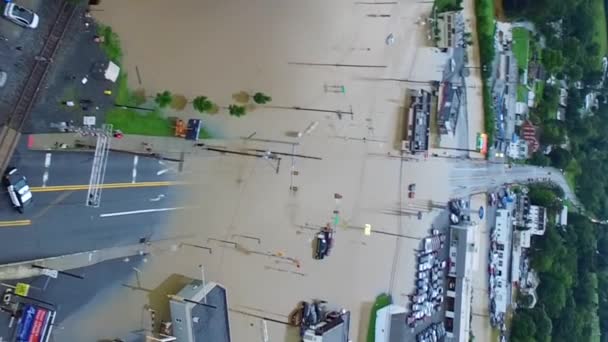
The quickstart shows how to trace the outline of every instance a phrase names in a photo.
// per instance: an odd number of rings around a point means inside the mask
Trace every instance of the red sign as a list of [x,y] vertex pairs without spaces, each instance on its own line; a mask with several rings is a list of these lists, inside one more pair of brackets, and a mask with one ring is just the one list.
[[28,342],[40,342],[41,340],[41,336],[43,328],[46,324],[46,318],[48,311],[41,308],[38,308],[34,320],[34,322]]

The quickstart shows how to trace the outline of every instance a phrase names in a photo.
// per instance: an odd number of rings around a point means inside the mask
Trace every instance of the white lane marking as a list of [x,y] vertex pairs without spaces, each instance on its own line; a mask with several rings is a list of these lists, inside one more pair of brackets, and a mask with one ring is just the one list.
[[159,201],[166,196],[163,194],[159,194],[157,197],[153,198],[150,199],[151,202],[155,202]]
[[136,155],[133,160],[132,178],[132,183],[136,183],[137,171],[138,160],[138,156]]
[[46,187],[46,184],[49,178],[49,173],[48,168],[50,167],[51,163],[52,153],[46,153],[45,156],[44,166],[45,170],[43,174],[42,185],[42,187]]
[[168,169],[164,169],[157,172],[157,176],[159,176],[163,174],[168,172],[169,171],[171,170],[167,168]]
[[46,187],[46,183],[47,183],[49,177],[49,173],[48,170],[45,170],[43,174],[43,182],[42,187]]
[[118,212],[112,213],[100,214],[99,217],[112,217],[129,215],[140,214],[159,212],[172,211],[178,210],[185,209],[184,207],[171,207],[173,208],[168,208],[148,209],[132,211]]
[[45,158],[45,160],[44,167],[47,168],[49,167],[51,163],[51,159],[52,155],[51,153],[46,153]]

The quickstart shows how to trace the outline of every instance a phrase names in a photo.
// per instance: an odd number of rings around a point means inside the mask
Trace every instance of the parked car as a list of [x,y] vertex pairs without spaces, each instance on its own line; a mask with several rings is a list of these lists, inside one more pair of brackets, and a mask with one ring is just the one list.
[[450,217],[450,222],[453,224],[458,224],[460,221],[459,217],[456,215],[452,213],[451,212],[449,219]]
[[321,232],[317,234],[316,238],[315,249],[314,258],[319,260],[324,258],[327,254],[328,250],[328,242],[326,238],[326,235],[322,232]]
[[416,184],[414,183],[412,183],[408,185],[408,190],[411,191],[416,191]]
[[413,191],[409,191],[408,196],[408,198],[412,199],[415,198],[415,192]]
[[32,201],[32,195],[25,176],[19,175],[17,168],[12,167],[7,170],[4,176],[4,185],[6,186],[9,197],[14,208],[21,213],[23,213],[25,209]]
[[459,201],[455,200],[451,200],[448,205],[451,213],[458,215],[460,215],[461,211],[461,207],[460,206]]
[[38,27],[39,22],[39,18],[37,14],[30,10],[26,8],[20,6],[14,3],[7,3],[3,13],[6,18],[18,25],[28,28],[34,29]]

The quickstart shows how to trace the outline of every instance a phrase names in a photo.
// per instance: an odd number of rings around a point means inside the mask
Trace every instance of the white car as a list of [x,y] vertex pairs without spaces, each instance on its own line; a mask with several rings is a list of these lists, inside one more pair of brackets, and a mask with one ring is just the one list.
[[30,10],[20,6],[13,3],[7,3],[3,13],[6,18],[21,26],[33,29],[37,28],[39,23],[39,18],[37,14]]
[[3,182],[6,187],[10,200],[14,208],[21,213],[23,213],[26,206],[30,205],[32,201],[32,195],[29,186],[28,186],[26,177],[22,176],[17,173],[17,168],[11,167],[6,172],[4,176]]

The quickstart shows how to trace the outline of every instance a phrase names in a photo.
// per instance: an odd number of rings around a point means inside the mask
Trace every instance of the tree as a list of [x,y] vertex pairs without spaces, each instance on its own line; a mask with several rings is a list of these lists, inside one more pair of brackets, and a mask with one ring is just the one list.
[[545,122],[542,128],[540,139],[542,144],[551,145],[559,145],[565,142],[565,136],[562,128],[558,122],[555,122],[558,120],[552,120],[548,122]]
[[550,163],[550,159],[546,156],[540,151],[538,151],[533,153],[531,158],[530,161],[531,164],[539,166],[548,166]]
[[548,48],[543,51],[542,58],[542,62],[544,66],[549,72],[554,73],[558,71],[563,66],[564,62],[564,57],[560,51]]
[[562,310],[565,306],[566,302],[566,288],[562,283],[551,275],[545,275],[541,277],[541,282],[538,289],[539,297],[543,304],[548,316],[552,318],[558,318],[560,315]]
[[521,305],[523,307],[528,307],[532,304],[533,300],[533,296],[529,294],[521,293],[518,296],[517,300],[520,306]]
[[570,79],[574,81],[578,81],[582,79],[583,75],[583,68],[576,64],[571,64],[567,69],[567,73]]
[[258,92],[254,94],[253,99],[255,103],[260,104],[264,104],[268,102],[272,101],[272,98],[269,96],[261,92]]
[[514,316],[512,322],[512,336],[513,340],[523,341],[528,337],[534,336],[536,332],[536,326],[531,316],[529,315],[527,310],[518,310]]
[[240,117],[245,115],[246,113],[246,109],[244,106],[234,105],[230,105],[228,109],[231,116],[233,116]]
[[553,166],[560,169],[565,169],[571,161],[572,157],[569,151],[559,147],[553,149],[549,155],[549,157],[551,160]]
[[165,91],[161,93],[157,93],[156,97],[155,98],[155,102],[162,108],[164,108],[171,104],[172,100],[172,95],[170,91],[166,90]]
[[194,99],[192,104],[194,109],[202,113],[206,112],[210,112],[215,106],[216,105],[205,96],[199,96]]
[[536,306],[534,309],[530,310],[530,314],[533,318],[536,326],[536,331],[535,338],[537,342],[547,342],[551,341],[551,337],[553,328],[552,322],[542,307]]

